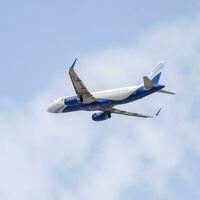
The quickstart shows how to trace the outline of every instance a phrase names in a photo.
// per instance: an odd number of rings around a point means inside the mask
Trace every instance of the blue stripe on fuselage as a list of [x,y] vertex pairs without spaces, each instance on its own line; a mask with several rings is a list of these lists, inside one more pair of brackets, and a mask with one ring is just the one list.
[[152,89],[148,90],[146,90],[143,85],[136,90],[129,96],[125,99],[121,100],[113,100],[98,98],[97,97],[96,102],[89,104],[84,104],[80,103],[76,105],[68,106],[62,111],[65,112],[70,112],[80,110],[92,111],[97,110],[104,110],[112,108],[114,106],[121,104],[129,103],[130,102],[135,101],[151,94],[165,87],[163,86],[165,85],[154,85],[154,86]]

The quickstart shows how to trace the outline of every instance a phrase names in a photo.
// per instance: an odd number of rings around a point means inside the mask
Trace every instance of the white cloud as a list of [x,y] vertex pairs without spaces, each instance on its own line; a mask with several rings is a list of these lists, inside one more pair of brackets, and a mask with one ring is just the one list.
[[[1,126],[0,141],[0,197],[7,200],[18,199],[46,199],[50,200],[59,199],[86,200],[95,199],[123,199],[126,191],[132,189],[131,195],[140,191],[145,192],[155,199],[168,199],[177,198],[181,195],[172,187],[171,177],[175,174],[182,177],[184,185],[199,184],[195,172],[191,171],[188,161],[188,151],[199,158],[200,152],[199,144],[200,138],[198,133],[200,126],[198,113],[200,108],[194,107],[200,91],[199,81],[200,67],[199,61],[200,39],[199,19],[185,20],[152,28],[136,40],[134,45],[106,50],[83,58],[78,62],[77,71],[91,90],[98,90],[135,84],[141,81],[144,74],[149,73],[158,61],[166,60],[166,68],[162,77],[162,82],[166,84],[168,89],[173,90],[178,93],[175,97],[156,94],[143,100],[121,107],[134,111],[146,113],[151,112],[162,106],[163,110],[159,118],[151,120],[144,120],[122,116],[113,116],[111,120],[100,123],[96,123],[91,120],[91,112],[79,112],[60,115],[53,115],[46,112],[46,108],[50,101],[60,96],[74,93],[69,80],[65,80],[64,75],[57,77],[54,84],[46,91],[42,92],[25,106],[18,107],[10,100],[12,107],[7,102],[8,98],[3,98],[0,115]],[[199,192],[194,189],[194,193],[200,196]],[[176,181],[173,185],[180,184]]]

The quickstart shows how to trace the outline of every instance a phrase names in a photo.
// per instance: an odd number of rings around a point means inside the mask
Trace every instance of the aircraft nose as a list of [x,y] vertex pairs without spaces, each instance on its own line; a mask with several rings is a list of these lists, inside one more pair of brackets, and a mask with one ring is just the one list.
[[47,109],[48,112],[53,113],[55,112],[55,105],[53,104],[51,104]]

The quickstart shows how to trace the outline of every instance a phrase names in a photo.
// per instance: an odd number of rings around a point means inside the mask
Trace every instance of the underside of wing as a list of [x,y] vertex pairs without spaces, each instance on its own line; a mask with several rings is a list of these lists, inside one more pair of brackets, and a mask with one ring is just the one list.
[[153,116],[145,115],[137,113],[129,112],[117,109],[113,108],[108,111],[111,113],[112,113],[124,115],[137,117],[146,118],[151,118],[155,116]]
[[69,70],[69,74],[73,85],[77,95],[80,99],[83,102],[81,103],[87,104],[95,102],[95,98],[94,97],[88,90],[83,83],[74,70],[74,66],[76,62],[77,58],[72,65]]

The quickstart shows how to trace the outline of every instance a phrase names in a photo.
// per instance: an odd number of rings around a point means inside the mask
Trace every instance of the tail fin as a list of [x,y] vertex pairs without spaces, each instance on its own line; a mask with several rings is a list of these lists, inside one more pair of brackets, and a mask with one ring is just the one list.
[[[149,76],[144,76],[143,78],[143,82],[145,89],[149,90],[150,89],[154,87],[154,85],[158,84],[159,81],[162,73],[162,71],[164,67],[164,62],[160,62],[156,68],[151,72]],[[161,89],[156,92],[167,94],[175,95],[176,93],[162,89]],[[157,115],[158,115],[161,109],[159,110]]]
[[163,63],[165,62],[160,62],[156,68],[152,71],[148,77],[150,79],[153,84],[158,84],[161,74],[165,64]]

